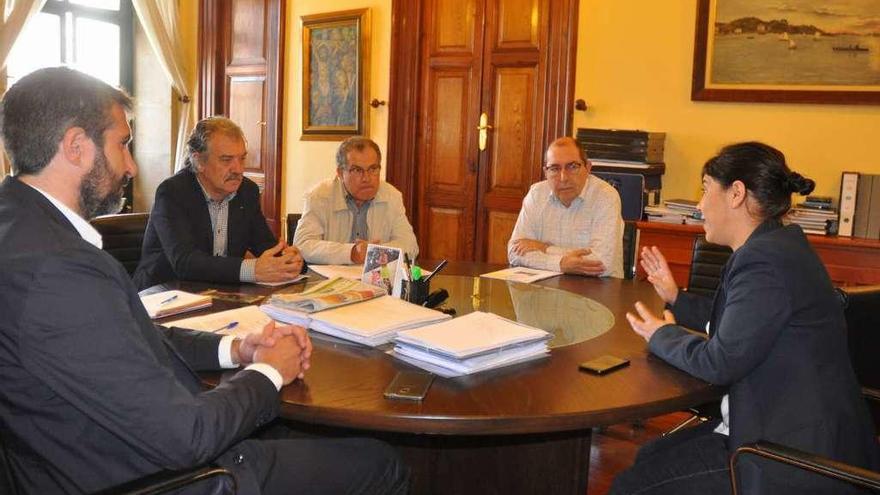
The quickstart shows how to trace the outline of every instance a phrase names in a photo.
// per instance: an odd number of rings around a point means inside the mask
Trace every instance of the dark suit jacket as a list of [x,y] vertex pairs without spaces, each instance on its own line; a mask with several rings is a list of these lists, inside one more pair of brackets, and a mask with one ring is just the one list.
[[213,256],[213,235],[210,218],[204,194],[194,173],[187,168],[162,182],[157,189],[154,204],[144,238],[141,261],[133,277],[137,288],[142,289],[171,280],[197,280],[228,283],[238,283],[242,258],[247,250],[258,256],[278,242],[268,227],[262,213],[258,186],[248,178],[244,179],[235,197],[230,201],[228,224],[228,244],[226,257]]
[[[0,186],[0,404],[0,438],[7,448],[13,475],[25,493],[89,493],[163,469],[180,469],[219,459],[221,464],[235,464],[224,458],[228,449],[278,414],[278,395],[271,381],[256,371],[243,371],[212,391],[203,392],[192,369],[218,368],[218,336],[175,329],[160,329],[149,318],[124,267],[106,253],[83,240],[72,225],[40,192],[10,176]],[[258,487],[244,485],[244,492],[255,492]]]
[[[745,443],[764,439],[865,467],[878,467],[876,439],[848,355],[845,323],[842,307],[823,265],[810,246],[800,227],[769,221],[758,227],[743,246],[732,254],[723,271],[721,282],[713,303],[701,296],[681,292],[672,308],[679,324],[701,332],[710,321],[710,337],[701,336],[674,325],[667,325],[658,330],[649,341],[651,351],[676,367],[714,384],[729,386],[730,433],[728,448],[732,451]],[[801,490],[782,487],[802,480],[790,470],[762,467],[761,474],[752,460],[743,460],[739,469],[745,493],[796,493]]]

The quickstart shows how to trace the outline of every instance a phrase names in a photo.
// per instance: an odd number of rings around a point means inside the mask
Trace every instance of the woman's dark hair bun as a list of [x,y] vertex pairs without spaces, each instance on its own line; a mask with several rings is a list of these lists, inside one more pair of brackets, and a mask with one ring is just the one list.
[[811,179],[803,177],[802,175],[796,172],[790,172],[786,181],[790,192],[802,195],[810,194],[815,189],[815,182]]

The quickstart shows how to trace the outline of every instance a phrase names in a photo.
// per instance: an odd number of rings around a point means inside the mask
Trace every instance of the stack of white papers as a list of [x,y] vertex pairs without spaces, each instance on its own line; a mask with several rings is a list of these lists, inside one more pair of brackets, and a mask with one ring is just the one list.
[[521,267],[512,267],[509,268],[487,273],[481,275],[481,277],[492,278],[503,280],[525,283],[530,283],[556,276],[561,275],[561,272],[543,270]]
[[512,321],[491,313],[474,312],[453,320],[399,332],[395,340],[396,344],[392,355],[411,364],[445,377],[465,375],[544,357],[550,353],[546,343],[552,336],[547,332]]
[[170,290],[147,295],[140,298],[151,319],[160,318],[211,306],[212,302],[212,298],[208,295],[196,294],[178,290]]
[[346,305],[323,311],[311,313],[287,309],[272,305],[264,305],[260,308],[267,314],[278,321],[305,326],[315,331],[350,341],[374,347],[390,342],[400,330],[410,329],[451,318],[449,315],[386,295],[381,297],[354,304]]
[[263,312],[256,305],[251,305],[221,312],[174,321],[163,325],[190,329],[225,335],[232,335],[243,338],[249,334],[262,332],[265,325],[272,321],[272,318]]

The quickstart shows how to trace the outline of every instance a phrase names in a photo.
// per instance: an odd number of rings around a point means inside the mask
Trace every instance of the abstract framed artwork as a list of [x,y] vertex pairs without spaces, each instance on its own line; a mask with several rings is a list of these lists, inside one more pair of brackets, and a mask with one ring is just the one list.
[[341,140],[353,135],[367,135],[369,131],[369,113],[368,109],[370,49],[370,9],[353,10],[311,15],[301,17],[303,29],[302,118],[302,140]]
[[692,86],[692,101],[713,101],[858,104],[880,104],[880,0],[788,0],[784,2],[768,2],[761,0],[698,0]]

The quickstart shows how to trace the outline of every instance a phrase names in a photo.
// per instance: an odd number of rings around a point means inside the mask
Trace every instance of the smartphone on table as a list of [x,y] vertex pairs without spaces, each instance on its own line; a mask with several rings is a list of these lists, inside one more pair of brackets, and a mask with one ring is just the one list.
[[592,373],[602,375],[629,365],[629,360],[609,355],[605,355],[579,364],[579,369]]
[[385,398],[420,401],[424,399],[430,386],[434,379],[434,375],[429,373],[413,371],[400,371],[395,377],[385,390],[383,394]]

